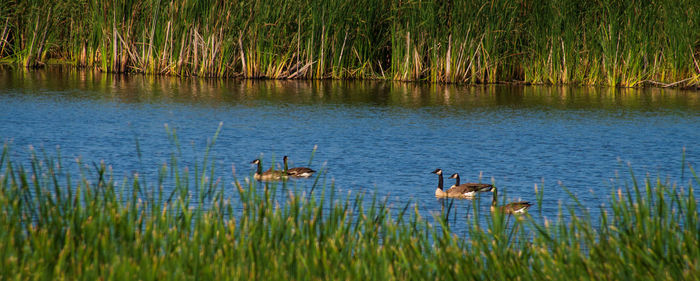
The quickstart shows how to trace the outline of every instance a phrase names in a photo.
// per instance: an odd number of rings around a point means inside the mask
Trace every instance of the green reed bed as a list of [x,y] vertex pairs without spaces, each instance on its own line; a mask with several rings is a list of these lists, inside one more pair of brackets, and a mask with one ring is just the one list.
[[700,85],[700,6],[693,0],[647,1],[628,0],[618,1],[550,0],[542,1],[502,0],[485,1],[390,0],[230,1],[204,0],[124,0],[108,1],[86,0],[4,0],[0,8],[0,58],[28,67],[39,66],[54,58],[82,67],[95,67],[108,72],[130,72],[185,76],[291,79],[353,78],[466,83],[519,82],[541,84],[565,84],[604,85],[630,87],[647,85],[691,87]]
[[[76,172],[70,172],[72,164],[62,162],[60,154],[54,157],[32,150],[27,161],[15,161],[5,144],[0,162],[0,279],[85,280],[244,279],[355,279],[362,280],[451,279],[474,278],[483,279],[568,280],[572,279],[697,280],[700,276],[700,232],[697,203],[692,186],[682,187],[649,180],[622,188],[613,188],[596,224],[581,204],[562,209],[557,220],[540,223],[527,216],[517,218],[480,212],[476,206],[468,219],[450,220],[450,211],[436,213],[433,220],[424,219],[410,204],[393,208],[383,200],[337,194],[333,186],[319,185],[319,180],[266,184],[234,178],[233,184],[223,183],[210,155],[211,144],[193,169],[179,168],[177,153],[150,180],[136,174],[115,180],[114,171],[104,163],[89,163],[78,160]],[[467,224],[468,237],[460,237],[450,232],[448,221]],[[531,212],[541,208],[543,191],[536,188],[538,203]]]

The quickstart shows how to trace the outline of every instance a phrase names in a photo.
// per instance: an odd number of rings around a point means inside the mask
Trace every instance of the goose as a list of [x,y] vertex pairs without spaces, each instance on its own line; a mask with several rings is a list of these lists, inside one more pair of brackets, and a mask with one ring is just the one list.
[[529,202],[525,201],[512,202],[507,204],[503,206],[497,206],[497,188],[493,187],[492,191],[493,193],[493,197],[491,207],[491,211],[499,210],[501,212],[508,214],[520,214],[525,212],[533,205]]
[[443,172],[441,169],[437,169],[430,173],[438,174],[437,175],[439,176],[439,180],[437,189],[435,191],[435,196],[438,197],[463,198],[468,197],[462,192],[462,188],[451,188],[445,191],[443,188]]
[[479,192],[487,192],[492,191],[494,185],[482,183],[466,183],[460,184],[460,178],[458,173],[455,173],[449,177],[452,179],[456,179],[456,183],[450,187],[447,191],[448,195],[453,193],[458,195],[461,197],[473,197]]
[[315,171],[309,168],[305,167],[300,167],[288,168],[287,159],[288,161],[288,156],[284,156],[283,158],[284,166],[284,172],[293,177],[300,178],[307,178],[311,176],[315,173]]
[[288,176],[287,172],[282,171],[272,170],[272,168],[271,168],[264,172],[262,172],[262,163],[260,159],[256,159],[250,163],[252,164],[256,164],[257,165],[257,169],[255,174],[254,175],[254,179],[260,181],[270,181],[285,180]]
[[435,191],[435,196],[438,197],[447,197],[447,193],[443,190],[443,181],[442,170],[438,168],[432,172],[431,173],[437,174],[439,176],[439,180],[437,188]]

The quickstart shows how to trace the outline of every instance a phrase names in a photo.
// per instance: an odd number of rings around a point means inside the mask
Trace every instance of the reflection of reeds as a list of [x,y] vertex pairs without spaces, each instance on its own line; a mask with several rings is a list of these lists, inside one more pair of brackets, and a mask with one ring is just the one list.
[[92,98],[121,100],[131,102],[146,101],[200,103],[225,107],[238,103],[250,104],[257,100],[268,100],[275,103],[308,104],[312,103],[373,104],[401,107],[449,106],[456,109],[484,110],[506,106],[539,109],[543,106],[570,110],[617,111],[622,108],[633,112],[646,111],[663,111],[700,112],[700,97],[692,91],[681,91],[658,88],[637,89],[581,87],[543,86],[526,87],[503,85],[463,86],[465,85],[409,83],[375,80],[358,81],[336,80],[265,80],[249,79],[245,80],[214,78],[210,79],[169,77],[165,76],[108,74],[99,71],[49,66],[42,70],[28,70],[0,64],[0,72],[4,71],[7,75],[0,79],[0,84],[4,82],[21,83],[21,87],[38,91],[29,91],[24,94],[41,95],[47,94],[41,89],[49,89],[63,91],[66,87],[78,89],[82,94],[68,95],[64,98]]
[[[78,177],[70,172],[71,168],[61,157],[38,156],[33,151],[27,167],[13,160],[6,144],[0,156],[0,277],[4,279],[141,279],[145,280],[182,279],[366,279],[389,280],[424,279],[453,279],[457,276],[496,279],[577,279],[692,280],[700,274],[699,228],[697,202],[692,188],[684,189],[657,181],[634,182],[629,188],[615,189],[595,220],[591,217],[586,206],[572,196],[576,205],[559,212],[557,221],[538,222],[527,215],[515,217],[495,213],[483,215],[476,203],[465,219],[457,219],[451,204],[432,220],[426,220],[408,204],[394,208],[385,201],[338,195],[333,186],[321,186],[323,181],[273,184],[237,180],[234,172],[233,186],[222,183],[211,154],[218,130],[200,161],[195,161],[194,169],[181,168],[178,139],[173,130],[169,134],[174,147],[170,162],[160,167],[154,179],[147,179],[136,173],[121,181],[114,178],[114,171],[104,163],[84,163],[78,159]],[[466,224],[468,237],[461,238],[449,231],[454,223]],[[535,190],[540,213],[542,209],[542,188]]]
[[63,59],[78,66],[96,67],[108,72],[134,72],[183,76],[268,78],[281,79],[369,78],[456,83],[488,83],[508,81],[542,84],[565,84],[606,85],[628,87],[647,85],[668,86],[697,86],[700,82],[700,22],[696,5],[690,0],[656,1],[591,1],[571,0],[524,1],[505,0],[483,1],[456,1],[416,0],[394,1],[360,0],[351,1],[325,0],[300,1],[132,0],[103,1],[91,0],[29,1],[8,1],[0,10],[0,57],[9,58],[25,66],[37,66],[52,58]]

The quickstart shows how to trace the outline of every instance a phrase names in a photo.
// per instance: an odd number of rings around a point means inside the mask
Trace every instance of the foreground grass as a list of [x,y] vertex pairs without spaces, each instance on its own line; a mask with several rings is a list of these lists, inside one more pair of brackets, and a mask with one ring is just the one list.
[[93,67],[109,72],[132,72],[184,76],[295,79],[354,78],[455,83],[490,83],[508,81],[543,84],[575,84],[631,87],[648,85],[661,86],[696,87],[700,85],[700,9],[696,0],[642,1],[527,0],[461,1],[414,0],[286,0],[228,1],[206,0],[125,0],[107,1],[85,0],[4,0],[0,6],[0,61],[10,61],[29,67],[41,65],[53,58],[63,59],[70,64],[82,67]]
[[66,171],[60,158],[32,156],[26,167],[11,158],[6,144],[0,161],[0,280],[72,280],[76,279],[97,280],[233,279],[294,280],[327,279],[387,280],[428,279],[504,279],[697,280],[700,276],[700,233],[696,201],[692,190],[649,181],[616,191],[601,213],[597,227],[581,206],[571,208],[556,222],[537,223],[527,216],[515,220],[506,216],[486,214],[486,227],[479,227],[477,209],[472,223],[468,221],[469,237],[465,240],[452,234],[440,215],[436,219],[439,225],[432,225],[407,205],[402,211],[392,213],[385,202],[336,196],[333,187],[311,187],[312,192],[299,192],[283,184],[273,185],[235,181],[233,186],[220,184],[207,154],[193,171],[177,168],[177,157],[159,169],[159,176],[149,185],[138,175],[116,182],[105,163],[78,164],[81,168],[77,176]]

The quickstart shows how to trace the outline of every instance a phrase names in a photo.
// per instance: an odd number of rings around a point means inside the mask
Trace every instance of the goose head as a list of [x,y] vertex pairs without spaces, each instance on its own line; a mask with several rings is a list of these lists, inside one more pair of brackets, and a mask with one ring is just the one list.
[[452,174],[449,178],[451,179],[454,179],[459,178],[459,174],[457,173]]
[[441,169],[437,169],[431,172],[432,173],[439,175],[442,175],[442,171]]

